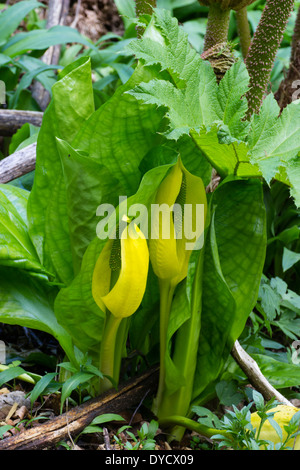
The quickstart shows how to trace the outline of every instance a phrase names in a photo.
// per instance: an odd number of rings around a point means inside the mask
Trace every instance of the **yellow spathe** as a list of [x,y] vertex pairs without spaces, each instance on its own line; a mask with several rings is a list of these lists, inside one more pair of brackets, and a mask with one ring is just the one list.
[[[274,419],[281,427],[283,436],[283,440],[287,437],[287,433],[284,429],[284,426],[288,425],[291,419],[299,410],[298,408],[292,406],[284,405],[279,405],[270,410],[270,412],[275,412]],[[269,440],[275,444],[281,442],[280,438],[276,432],[274,428],[268,420],[266,420],[263,425],[259,435],[259,439],[265,440]],[[257,413],[257,412],[251,414],[251,423],[254,428],[258,431],[261,420]],[[296,450],[300,450],[300,434],[296,438],[296,442],[293,438],[288,441],[287,445],[292,448]]]
[[111,282],[112,274],[111,261],[112,251],[115,240],[108,240],[101,253],[95,266],[92,283],[92,292],[94,300],[103,311],[108,310],[117,318],[126,318],[132,315],[138,308],[143,298],[146,287],[149,263],[149,252],[147,242],[143,234],[136,224],[130,223],[123,231],[120,238],[120,266],[118,279],[111,289]]
[[[160,208],[159,214],[152,211],[151,230],[151,236],[149,242],[150,259],[155,273],[160,280],[168,280],[172,285],[176,285],[187,276],[188,264],[192,249],[192,245],[196,243],[196,238],[192,239],[193,232],[192,227],[193,223],[195,224],[197,212],[197,206],[203,205],[204,219],[205,220],[207,209],[207,202],[205,188],[201,178],[193,175],[185,169],[180,158],[160,185],[157,191],[155,199],[155,205]],[[172,208],[181,206],[181,227],[179,222],[176,226],[176,211]],[[175,231],[179,226],[181,229],[180,235]],[[204,230],[204,223],[201,229]],[[169,230],[165,229],[169,226]]]

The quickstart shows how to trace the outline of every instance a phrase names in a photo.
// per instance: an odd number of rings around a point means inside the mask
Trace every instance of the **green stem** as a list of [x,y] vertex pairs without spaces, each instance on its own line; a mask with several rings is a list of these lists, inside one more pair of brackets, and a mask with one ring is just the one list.
[[156,397],[154,401],[153,408],[155,415],[159,410],[163,395],[165,387],[165,357],[167,345],[167,332],[170,313],[172,302],[173,297],[176,286],[173,286],[169,280],[159,280],[160,296],[160,363],[159,378],[158,389]]
[[277,52],[280,46],[288,19],[294,6],[294,0],[267,0],[266,5],[264,9],[258,26],[256,30],[250,46],[246,60],[246,64],[250,78],[249,89],[247,93],[248,105],[248,112],[247,117],[249,120],[253,113],[258,114],[265,95],[266,95],[271,73]]
[[[105,375],[111,377],[114,381],[118,381],[115,363],[116,355],[116,340],[119,327],[122,319],[118,318],[111,314],[108,315],[101,344],[100,359],[100,371]],[[112,387],[112,383],[108,378],[104,377],[101,381],[100,386],[100,394]]]
[[246,58],[251,42],[251,36],[249,22],[248,20],[247,7],[245,7],[240,10],[236,12],[236,16],[238,35],[239,35],[240,43],[241,48],[243,57]]
[[204,51],[206,51],[217,44],[226,43],[228,40],[228,33],[230,17],[230,10],[223,10],[219,4],[210,4],[209,10],[206,31],[205,38]]
[[[194,379],[197,361],[197,356],[199,345],[199,341],[201,325],[202,287],[204,249],[200,252],[194,279],[194,285],[190,309],[190,318],[181,326],[176,335],[173,357],[173,362],[176,368],[180,373],[183,378],[183,384],[171,395],[163,395],[158,412],[158,418],[162,418],[173,414],[183,416],[187,416],[190,409],[194,385]],[[182,439],[185,428],[177,426],[170,432],[178,442]],[[195,287],[195,282],[198,285]]]
[[[42,376],[35,374],[29,373],[31,374],[24,373],[22,374],[21,374],[17,377],[15,377],[19,380],[21,380],[32,384],[35,385],[37,381],[41,379],[42,377]],[[0,364],[0,372],[2,372],[8,370],[10,367],[6,365],[2,364]]]
[[126,354],[126,345],[128,334],[129,325],[131,318],[129,317],[127,318],[123,318],[118,329],[117,334],[114,353],[115,354],[114,367],[114,375],[113,377],[115,382],[118,383],[119,381],[120,372],[122,359]]
[[219,434],[228,436],[226,431],[214,428],[210,428],[195,421],[191,419],[181,416],[173,415],[175,416],[170,416],[159,420],[159,423],[162,428],[168,428],[176,426],[184,427],[185,428],[198,433],[199,434],[209,438],[214,435]]

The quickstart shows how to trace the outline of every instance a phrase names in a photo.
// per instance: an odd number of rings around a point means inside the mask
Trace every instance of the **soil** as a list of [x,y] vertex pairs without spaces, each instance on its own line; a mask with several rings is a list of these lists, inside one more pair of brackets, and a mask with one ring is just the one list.
[[[31,428],[39,426],[60,415],[60,394],[53,392],[39,396],[32,406],[28,394],[32,391],[33,385],[17,378],[0,385],[0,439],[8,439]],[[47,442],[40,448],[44,450],[125,450],[127,445],[135,446],[139,438],[138,433],[144,423],[149,424],[152,419],[156,419],[151,412],[150,405],[153,397],[148,397],[149,402],[143,400],[134,407],[129,408],[125,407],[118,413],[125,420],[121,423],[114,421],[106,423],[103,432],[96,432],[79,436],[73,435],[54,446],[47,446]],[[55,371],[56,364],[63,361],[63,352],[59,345],[53,337],[43,332],[14,325],[8,325],[0,323],[0,338],[5,344],[8,363],[20,360],[20,365],[26,372],[40,375],[44,377],[46,373]],[[193,444],[197,449],[209,447],[209,441],[193,432],[186,431],[185,435],[181,443],[175,442],[168,443],[168,435],[162,430],[158,428],[155,438],[155,451],[193,450]],[[66,405],[70,409],[84,401],[84,394],[80,397],[74,392],[71,396],[71,400],[66,402],[63,412],[67,412]],[[120,432],[121,426],[130,426],[129,431],[135,436],[136,440],[124,431]],[[6,425],[13,426],[1,436],[1,427]],[[40,435],[41,441],[44,435]],[[111,413],[115,413],[112,408]]]
[[83,0],[80,5],[79,12],[76,17],[76,10],[78,6],[78,2],[72,2],[69,14],[66,21],[66,25],[71,25],[75,19],[76,19],[76,27],[80,33],[88,37],[93,41],[97,41],[100,37],[108,32],[112,32],[122,36],[124,30],[123,23],[113,0],[100,0],[96,1],[92,0]]
[[[124,31],[124,27],[122,19],[119,14],[115,4],[114,0],[80,0],[78,1],[70,0],[69,14],[67,16],[65,25],[75,27],[81,33],[93,41],[97,41],[101,36],[109,32],[112,32],[119,35],[122,35]],[[41,19],[47,19],[47,9],[43,9],[41,12]],[[7,4],[12,5],[24,0],[8,0]],[[48,5],[49,0],[40,0],[44,5]]]

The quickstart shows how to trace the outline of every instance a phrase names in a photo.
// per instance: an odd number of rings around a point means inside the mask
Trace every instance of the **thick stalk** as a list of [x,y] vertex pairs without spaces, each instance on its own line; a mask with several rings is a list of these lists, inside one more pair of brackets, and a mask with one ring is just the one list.
[[[158,416],[159,420],[172,415],[187,416],[190,409],[190,405],[192,398],[199,342],[201,322],[202,288],[196,286],[193,290],[193,295],[191,300],[190,317],[181,327],[176,335],[173,359],[174,364],[176,368],[180,373],[183,378],[183,382],[178,388],[174,394],[170,395],[164,394],[158,412]],[[204,250],[202,250],[200,254],[194,281],[198,286],[202,286]],[[178,441],[182,439],[185,428],[180,426],[176,426],[169,431],[172,438]]]
[[[102,374],[111,377],[115,381],[117,381],[116,373],[115,369],[116,347],[119,346],[116,342],[118,330],[122,319],[120,318],[116,318],[113,314],[108,314],[108,319],[107,319],[101,344],[100,357],[100,370]],[[100,394],[112,387],[112,383],[108,378],[104,377],[100,383]]]
[[160,294],[160,360],[159,381],[157,394],[153,404],[153,412],[157,415],[161,403],[165,387],[165,356],[167,344],[167,332],[168,324],[172,302],[173,297],[175,288],[169,280],[159,280]]
[[236,14],[237,28],[240,41],[240,45],[243,57],[246,58],[251,42],[251,36],[248,18],[247,11],[247,7],[245,7],[240,10],[236,12]]
[[298,7],[297,17],[296,18],[293,35],[292,40],[291,60],[292,63],[293,58],[294,58],[297,51],[300,39],[300,7]]
[[299,7],[293,33],[291,54],[289,68],[285,77],[281,83],[279,88],[275,95],[281,110],[284,108],[294,100],[299,99],[300,94],[299,91],[300,69],[300,9]]
[[207,24],[205,38],[204,51],[206,51],[217,44],[224,43],[228,42],[228,34],[230,15],[230,10],[223,10],[219,4],[211,4],[209,10]]
[[248,104],[248,113],[247,117],[250,118],[253,113],[259,113],[260,108],[263,100],[266,95],[271,73],[278,49],[281,43],[288,19],[294,6],[294,0],[267,0],[261,19],[253,37],[246,60],[246,64],[250,77],[249,90],[247,94]]

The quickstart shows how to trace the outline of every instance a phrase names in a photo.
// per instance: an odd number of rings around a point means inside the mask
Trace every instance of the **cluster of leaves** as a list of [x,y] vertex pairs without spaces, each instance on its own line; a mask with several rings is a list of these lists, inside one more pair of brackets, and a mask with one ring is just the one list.
[[[134,17],[134,2],[115,2],[124,20],[125,31],[123,37],[109,32],[94,43],[71,27],[58,25],[49,29],[46,28],[46,20],[40,21],[38,12],[46,6],[35,0],[21,1],[9,7],[2,4],[3,10],[0,16],[0,76],[6,87],[6,106],[11,109],[41,110],[31,93],[30,86],[34,80],[38,80],[50,94],[54,83],[59,79],[59,72],[78,58],[85,56],[91,58],[94,77],[93,85],[96,105],[100,106],[113,92],[120,83],[125,83],[133,72],[132,58],[124,53],[124,48],[131,38],[135,36]],[[50,46],[60,45],[62,49],[58,65],[48,65],[41,60],[42,55]]]
[[[178,19],[182,25],[184,30],[188,33],[190,43],[194,47],[197,52],[202,53],[204,45],[204,39],[206,31],[207,11],[207,7],[201,6],[198,0],[157,0],[157,7],[167,9]],[[272,92],[276,92],[280,83],[284,77],[285,70],[289,67],[290,54],[291,50],[291,41],[293,33],[297,10],[299,3],[295,1],[295,8],[289,20],[280,49],[278,51],[270,79]],[[248,19],[251,33],[253,36],[261,17],[262,11],[265,5],[265,0],[257,0],[247,7]],[[235,12],[231,12],[228,35],[228,39],[234,47],[238,57],[241,57],[240,45]]]
[[[255,305],[269,331],[275,326],[293,339],[299,336],[286,324],[298,315],[299,298],[277,274],[261,279],[266,250],[266,212],[263,200],[263,179],[268,185],[276,178],[294,198],[291,213],[294,217],[300,202],[299,163],[299,102],[288,106],[278,119],[279,109],[272,93],[266,98],[260,114],[249,121],[245,120],[247,103],[244,97],[249,81],[244,61],[237,61],[218,85],[212,68],[190,46],[186,32],[167,11],[157,9],[153,15],[142,39],[130,42],[123,57],[137,57],[138,63],[133,74],[130,65],[122,86],[116,88],[114,94],[95,105],[95,85],[90,78],[95,65],[114,64],[117,47],[123,48],[121,41],[102,51],[92,48],[73,63],[79,52],[76,44],[64,58],[65,66],[52,88],[52,100],[38,135],[37,160],[34,184],[31,193],[13,185],[1,185],[0,194],[3,234],[0,254],[1,270],[0,321],[46,331],[57,339],[71,363],[67,370],[73,374],[63,385],[62,402],[81,384],[91,381],[102,373],[95,369],[106,316],[94,302],[91,290],[91,280],[96,261],[104,245],[94,234],[97,221],[96,210],[99,204],[108,203],[118,206],[120,196],[126,195],[130,206],[137,202],[149,204],[155,191],[179,155],[187,169],[208,184],[214,167],[221,174],[222,182],[209,199],[210,221],[206,234],[205,250],[192,256],[187,278],[178,289],[171,312],[165,361],[167,365],[166,394],[172,408],[176,410],[171,398],[188,390],[194,403],[204,401],[214,389],[221,393],[220,385],[216,388],[216,380],[236,379],[240,374],[228,358],[232,343],[243,333],[249,314],[257,333],[262,328],[256,315],[251,313]],[[150,363],[157,361],[159,298],[157,280],[151,271],[142,306],[130,321],[129,330],[131,348],[140,351]],[[289,245],[298,241],[299,227],[292,223],[282,231],[269,223],[267,260],[273,267],[275,256],[271,248],[285,242],[282,272],[298,265],[297,247]],[[280,388],[299,385],[299,372],[294,363],[279,369],[264,353],[258,361],[267,377]],[[182,355],[175,352],[187,349],[186,335],[199,308],[201,313],[193,372],[182,369]],[[33,396],[46,390],[55,377],[50,374],[37,383]],[[111,78],[101,77],[96,87],[101,92]],[[169,2],[169,8],[180,8],[183,2]],[[6,43],[2,52],[13,60]],[[240,417],[245,429],[246,410]],[[185,407],[190,408],[184,392]],[[93,363],[86,363],[87,353]]]
[[[184,165],[208,185],[211,174],[211,160],[222,159],[223,153],[235,153],[236,142],[222,144],[219,140],[219,123],[228,128],[232,135],[241,138],[249,131],[249,123],[240,121],[246,108],[246,102],[240,98],[246,88],[247,76],[242,62],[235,64],[218,87],[212,68],[191,49],[186,35],[168,12],[157,9],[145,37],[130,46],[140,61],[130,80],[116,91],[112,98],[95,111],[89,59],[82,58],[64,70],[61,79],[52,87],[53,99],[46,112],[38,138],[37,161],[34,184],[30,193],[8,184],[1,189],[10,224],[6,226],[7,237],[2,257],[1,320],[43,330],[57,338],[70,360],[76,364],[78,360],[73,344],[80,350],[97,357],[105,317],[94,302],[91,292],[91,278],[96,262],[104,242],[95,237],[96,209],[100,203],[118,204],[119,195],[130,197],[129,206],[135,202],[147,203],[179,153]],[[206,276],[202,278],[198,288],[205,292],[202,308],[201,348],[207,353],[199,355],[194,394],[198,395],[218,373],[234,339],[238,337],[256,300],[265,251],[264,212],[261,183],[257,180],[228,178],[213,195],[211,205],[215,207],[204,261]],[[155,278],[149,285],[141,309],[132,320],[130,332],[132,347],[141,350],[141,344],[149,344],[147,353],[153,353],[157,344],[157,336],[153,334],[157,320],[158,293]],[[192,269],[171,314],[176,321],[169,332],[168,344],[182,324],[188,325],[193,310],[197,313],[197,305],[189,300],[195,274]],[[170,393],[178,383],[176,366],[168,356]],[[222,335],[212,336],[211,311],[219,315],[212,320],[223,324]],[[160,92],[151,104],[151,93],[158,88]],[[167,115],[166,104],[158,99],[171,99]],[[223,166],[222,175],[230,174],[230,168]],[[210,149],[207,159],[202,139]],[[242,141],[241,146],[244,160],[246,147]],[[18,221],[18,236],[12,219]],[[18,286],[15,281],[16,267],[18,271]],[[248,251],[240,250],[240,246],[248,246]],[[232,246],[232,237],[239,241]],[[224,216],[228,220],[224,229]],[[145,318],[149,326],[145,330]]]

